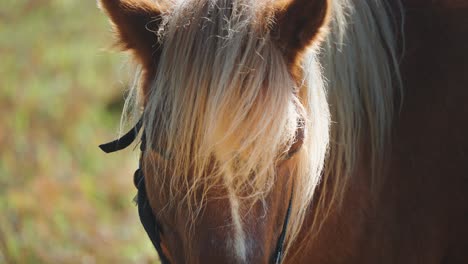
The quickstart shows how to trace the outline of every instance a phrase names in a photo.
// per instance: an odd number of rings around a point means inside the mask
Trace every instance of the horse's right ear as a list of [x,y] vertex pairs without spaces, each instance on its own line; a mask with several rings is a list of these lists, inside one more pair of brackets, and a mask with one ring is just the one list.
[[279,0],[277,3],[277,10],[275,15],[276,23],[273,29],[273,33],[278,46],[285,55],[289,63],[294,63],[301,53],[304,50],[310,45],[321,41],[325,35],[324,30],[328,24],[330,9],[330,0]]
[[111,20],[118,37],[118,43],[123,49],[132,51],[136,58],[146,67],[150,66],[154,59],[154,52],[158,47],[158,41],[156,33],[159,27],[161,20],[161,7],[149,0],[98,0],[99,7],[104,10]]

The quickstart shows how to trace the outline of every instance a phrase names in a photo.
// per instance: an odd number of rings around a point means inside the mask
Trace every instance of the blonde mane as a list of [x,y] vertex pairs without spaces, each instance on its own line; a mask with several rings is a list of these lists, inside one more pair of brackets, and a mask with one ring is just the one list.
[[[326,39],[320,46],[310,47],[302,61],[303,80],[299,83],[290,74],[282,54],[271,39],[270,29],[274,21],[270,1],[242,0],[194,0],[189,1],[177,1],[163,17],[163,23],[157,33],[162,43],[155,78],[151,84],[149,97],[144,100],[134,100],[137,111],[145,101],[144,122],[147,146],[160,153],[161,158],[151,163],[155,170],[165,172],[154,176],[156,181],[169,186],[169,207],[187,210],[194,222],[208,197],[208,192],[214,188],[223,188],[231,202],[232,220],[239,241],[245,236],[242,226],[243,216],[255,202],[263,202],[275,182],[275,169],[295,140],[297,125],[303,120],[305,135],[302,148],[294,157],[294,192],[292,212],[287,234],[288,246],[295,239],[300,230],[313,198],[317,199],[318,211],[327,214],[332,204],[342,199],[347,183],[354,171],[359,148],[365,139],[369,144],[373,167],[378,167],[389,131],[394,110],[395,77],[399,80],[395,40],[391,16],[381,0],[358,1],[344,0],[332,1],[332,19]],[[329,193],[314,198],[315,189],[322,179]],[[238,242],[236,251],[246,250]]]
[[[397,44],[395,34],[397,29],[395,15],[402,15],[392,13],[389,5],[384,0],[355,1],[348,0],[334,0],[332,7],[333,13],[328,36],[319,55],[326,83],[328,99],[332,120],[330,134],[330,148],[323,174],[323,183],[321,196],[317,198],[317,213],[322,214],[321,219],[328,214],[330,209],[336,205],[340,206],[349,180],[353,175],[358,158],[364,155],[371,160],[368,163],[371,175],[371,192],[376,192],[382,180],[378,176],[382,173],[384,156],[384,149],[388,148],[388,141],[394,114],[399,102],[394,99],[403,96],[402,84],[398,63]],[[400,1],[395,1],[396,7],[401,8]]]

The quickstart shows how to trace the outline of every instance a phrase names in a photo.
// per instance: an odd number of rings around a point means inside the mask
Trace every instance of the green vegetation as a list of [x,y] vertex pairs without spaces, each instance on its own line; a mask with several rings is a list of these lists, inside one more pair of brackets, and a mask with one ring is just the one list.
[[0,235],[0,263],[156,263],[155,253],[138,220],[137,210],[132,201],[136,192],[133,186],[132,176],[137,164],[137,152],[130,149],[119,153],[106,155],[97,148],[98,144],[114,139],[118,131],[120,108],[130,78],[122,64],[126,58],[108,50],[113,41],[109,25],[104,15],[97,9],[95,1],[58,0],[4,0],[0,12]]

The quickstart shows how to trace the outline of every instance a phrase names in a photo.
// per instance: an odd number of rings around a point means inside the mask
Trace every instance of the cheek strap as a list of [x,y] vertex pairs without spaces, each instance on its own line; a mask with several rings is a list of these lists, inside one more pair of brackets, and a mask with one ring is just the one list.
[[144,176],[140,167],[135,173],[134,177],[134,181],[138,183],[136,186],[138,190],[137,198],[136,202],[137,202],[139,217],[142,224],[146,232],[157,252],[159,256],[161,264],[169,264],[169,262],[163,251],[161,247],[161,240],[160,236],[161,232],[159,226],[151,208],[147,197]]
[[[161,264],[170,264],[167,258],[164,254],[161,247],[161,240],[160,236],[161,232],[160,227],[154,215],[147,196],[144,176],[141,167],[141,159],[140,157],[139,167],[134,174],[134,183],[137,190],[136,202],[138,209],[139,218],[145,230],[153,245],[158,253]],[[109,153],[115,152],[124,149],[134,142],[142,127],[142,119],[140,119],[134,127],[124,135],[118,139],[108,143],[99,146],[104,152]],[[143,155],[146,146],[144,132],[143,134],[140,149]]]

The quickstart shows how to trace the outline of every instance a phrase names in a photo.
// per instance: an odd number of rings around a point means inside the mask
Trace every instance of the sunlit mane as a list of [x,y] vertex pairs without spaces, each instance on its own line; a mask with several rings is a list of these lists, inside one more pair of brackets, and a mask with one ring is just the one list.
[[[381,0],[365,1],[340,0],[333,2],[333,12],[330,32],[320,55],[327,86],[328,100],[332,117],[332,122],[330,152],[324,172],[324,181],[326,186],[329,175],[333,177],[333,187],[328,190],[333,190],[326,203],[336,202],[340,203],[348,181],[351,176],[358,157],[363,157],[364,153],[358,152],[363,143],[368,147],[366,155],[370,160],[371,175],[378,175],[382,165],[384,152],[392,122],[395,109],[398,105],[394,98],[403,95],[397,55],[397,45],[395,37],[396,27],[394,14],[390,13],[391,8]],[[378,188],[379,180],[372,176],[373,187]]]
[[[156,181],[170,186],[170,206],[188,209],[195,222],[209,191],[214,187],[224,189],[231,201],[232,221],[239,240],[243,239],[242,217],[253,203],[262,202],[274,183],[276,167],[294,141],[299,120],[304,120],[305,136],[303,147],[294,157],[294,200],[287,241],[291,242],[297,236],[322,175],[324,184],[332,184],[330,193],[316,198],[321,212],[327,212],[327,205],[342,198],[347,181],[352,174],[356,160],[358,146],[367,140],[372,164],[378,165],[392,119],[394,90],[393,78],[398,77],[391,16],[387,12],[380,0],[368,1],[334,0],[332,8],[332,19],[327,38],[321,47],[311,47],[302,61],[303,79],[297,83],[289,72],[283,56],[270,38],[269,30],[273,21],[270,1],[244,0],[193,0],[179,1],[165,14],[158,34],[162,43],[157,68],[144,111],[144,123],[148,147],[160,153],[161,158],[150,165],[165,173],[154,175]],[[246,250],[238,242],[236,251]]]
[[[394,98],[403,95],[401,78],[399,70],[395,33],[398,29],[394,23],[394,14],[390,12],[391,8],[381,0],[366,1],[336,0],[332,2],[332,16],[329,27],[329,33],[318,56],[322,67],[331,119],[330,140],[328,153],[322,175],[320,196],[316,197],[314,222],[309,234],[316,234],[332,208],[340,208],[346,189],[348,181],[352,178],[358,158],[365,156],[370,169],[372,191],[376,191],[383,182],[374,175],[381,175],[384,158],[384,149],[387,145],[394,113],[398,103]],[[314,87],[314,82],[308,81],[310,89]],[[364,149],[369,153],[360,153]]]

